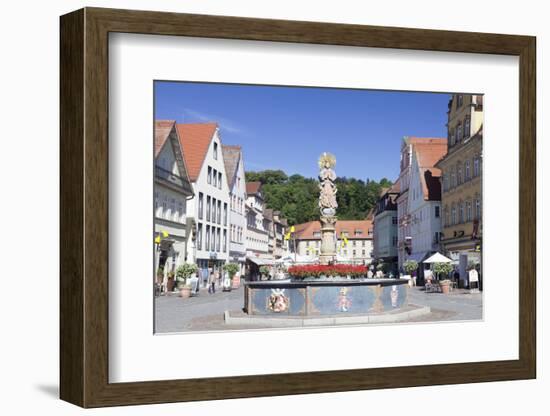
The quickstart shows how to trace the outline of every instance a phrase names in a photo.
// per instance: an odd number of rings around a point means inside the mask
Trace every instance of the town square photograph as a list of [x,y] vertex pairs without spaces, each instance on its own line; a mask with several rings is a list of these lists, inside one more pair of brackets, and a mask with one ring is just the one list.
[[483,94],[453,92],[445,93],[167,81],[154,81],[154,227],[152,241],[155,263],[151,275],[155,334],[331,326],[453,322],[483,320],[482,205]]

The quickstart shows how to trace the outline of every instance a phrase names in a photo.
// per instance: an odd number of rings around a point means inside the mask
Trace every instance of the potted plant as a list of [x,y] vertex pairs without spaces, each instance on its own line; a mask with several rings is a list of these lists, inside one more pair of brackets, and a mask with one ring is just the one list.
[[191,294],[191,286],[188,282],[188,280],[193,274],[197,273],[198,269],[197,265],[193,263],[185,263],[176,268],[176,275],[177,287],[180,292],[180,296],[183,298],[188,298]]
[[265,276],[269,276],[269,267],[264,265],[259,268],[259,271],[262,279]]
[[409,286],[417,285],[416,284],[416,278],[411,276],[415,273],[418,268],[418,263],[414,260],[408,260],[403,263],[403,268],[409,279]]
[[442,280],[439,280],[439,285],[440,285],[442,294],[449,294],[451,281],[448,277],[448,274],[452,272],[454,266],[450,263],[446,263],[440,262],[442,263],[434,263],[433,268],[434,272],[438,275],[438,280],[442,274],[446,277]]
[[174,290],[175,282],[175,273],[172,271],[171,270],[168,274],[167,285],[167,292],[169,293],[173,291]]
[[231,291],[232,288],[238,288],[240,284],[239,279],[236,275],[239,270],[239,265],[234,263],[228,263],[223,266],[223,269],[228,275],[231,283],[229,285],[227,289],[226,288],[224,284],[224,290]]

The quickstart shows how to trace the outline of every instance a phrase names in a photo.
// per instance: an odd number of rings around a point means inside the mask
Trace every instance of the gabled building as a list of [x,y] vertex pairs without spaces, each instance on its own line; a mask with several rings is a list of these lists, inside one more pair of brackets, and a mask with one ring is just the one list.
[[229,191],[229,261],[240,265],[240,273],[243,274],[246,261],[246,244],[245,246],[247,224],[245,208],[246,194],[246,183],[243,157],[241,146],[222,145],[226,173]]
[[443,225],[442,247],[445,255],[458,262],[460,277],[464,284],[467,285],[467,268],[469,263],[481,264],[482,218],[482,178],[483,106],[483,95],[472,95],[454,94],[449,102],[448,119],[448,154],[438,162],[437,167],[442,170],[442,189]]
[[[442,211],[441,206],[441,186],[440,182],[441,170],[435,167],[436,163],[447,154],[447,143],[445,139],[427,141],[412,144],[412,155],[409,187],[408,192],[408,214],[409,218],[408,225],[409,234],[405,237],[409,239],[408,246],[409,250],[405,256],[405,260],[411,259],[420,263],[432,254],[440,250],[441,222]],[[422,277],[422,270],[419,275]]]
[[275,243],[274,244],[274,250],[273,255],[275,259],[279,259],[288,253],[288,243],[285,239],[285,235],[287,231],[288,225],[287,219],[283,217],[280,211],[275,210],[273,213],[273,223]]
[[193,190],[191,186],[178,135],[175,120],[157,120],[155,124],[154,139],[155,173],[154,186],[154,221],[155,263],[156,269],[160,268],[167,272],[174,272],[175,268],[187,260],[187,248],[190,235],[188,223],[188,202],[193,196]]
[[[373,231],[372,222],[368,220],[337,220],[336,225],[337,247],[337,260],[342,263],[359,264],[370,264],[372,260],[373,248]],[[321,225],[319,221],[312,221],[295,225],[295,231],[289,244],[290,250],[298,255],[297,260],[307,258],[314,259],[318,257],[320,253],[321,241]]]
[[381,263],[388,265],[387,272],[392,271],[396,276],[398,271],[398,253],[397,249],[398,235],[398,226],[397,199],[399,195],[399,182],[397,181],[392,187],[383,189],[374,209],[373,233],[374,249],[374,258]]
[[409,189],[410,185],[413,159],[413,145],[420,144],[433,145],[437,147],[446,146],[446,138],[433,138],[411,137],[403,137],[401,149],[400,166],[400,173],[398,181],[400,193],[397,199],[398,233],[398,265],[400,269],[408,256],[412,253],[411,248],[411,232],[412,218],[409,211],[409,198],[411,193]]
[[194,244],[188,247],[188,257],[194,260],[204,274],[212,270],[221,272],[222,265],[227,262],[229,249],[228,239],[229,227],[229,191],[221,142],[218,125],[214,123],[196,123],[192,124],[177,124],[177,130],[195,197],[189,203],[189,214],[193,217],[195,237]]
[[245,209],[247,222],[246,237],[246,252],[248,258],[254,260],[258,258],[263,259],[273,259],[269,250],[269,238],[271,219],[265,217],[264,213],[265,207],[265,203],[261,188],[261,182],[255,181],[246,184],[247,197],[245,205]]

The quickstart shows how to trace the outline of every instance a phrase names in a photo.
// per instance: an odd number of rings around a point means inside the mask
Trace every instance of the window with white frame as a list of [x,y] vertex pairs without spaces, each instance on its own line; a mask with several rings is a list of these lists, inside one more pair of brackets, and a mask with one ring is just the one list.
[[469,159],[465,162],[464,169],[464,173],[465,171],[464,177],[465,175],[465,181],[467,181],[471,179],[471,173],[470,164],[470,160]]
[[213,157],[216,161],[218,158],[218,144],[219,143],[215,142],[213,144]]
[[457,128],[457,133],[456,142],[460,141],[462,139],[463,135],[463,128],[461,123],[459,121]]
[[207,177],[207,183],[210,184],[212,183],[212,167],[210,166],[208,166]]
[[470,222],[472,219],[472,205],[471,201],[468,200],[466,203],[466,222]]
[[455,225],[457,222],[456,213],[457,215],[456,208],[456,207],[454,203],[453,204],[451,210],[451,225]]
[[464,221],[464,203],[462,202],[460,202],[459,207],[459,223],[463,223]]
[[197,248],[198,250],[202,250],[202,223],[198,223],[197,228],[197,234],[196,238],[197,244]]
[[466,116],[465,120],[464,121],[464,127],[463,136],[465,139],[470,137],[470,128],[471,130],[470,121],[470,116]]
[[481,201],[479,197],[477,197],[475,201],[475,218],[479,220],[480,218],[481,220]]
[[154,200],[155,198],[154,202],[155,216],[157,217],[161,217],[162,215],[162,211],[160,201],[160,196],[158,191],[155,191]]
[[480,176],[479,175],[480,171],[479,166],[480,168],[480,161],[478,157],[474,158],[474,177]]
[[203,202],[204,196],[202,192],[199,192],[198,199],[198,217],[199,219],[203,219]]
[[211,197],[209,196],[207,196],[206,205],[206,220],[209,221],[210,221],[211,215]]
[[178,205],[177,210],[178,208],[179,219],[178,217],[179,222],[184,223],[185,221],[185,210],[184,205],[182,201],[178,201]]

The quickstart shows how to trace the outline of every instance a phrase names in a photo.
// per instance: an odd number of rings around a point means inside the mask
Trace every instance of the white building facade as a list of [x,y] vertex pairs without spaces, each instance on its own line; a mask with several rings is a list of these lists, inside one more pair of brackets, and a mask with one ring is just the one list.
[[441,223],[442,212],[441,203],[441,186],[440,181],[441,171],[433,166],[445,155],[447,147],[445,142],[422,144],[415,144],[413,147],[408,195],[409,234],[410,240],[410,254],[406,254],[405,260],[414,260],[419,263],[440,249]]
[[246,192],[246,184],[244,164],[241,147],[222,145],[226,170],[229,193],[229,261],[233,263],[239,264],[241,276],[244,272],[246,257],[246,244],[245,246],[247,222],[245,210]]
[[189,179],[175,125],[175,121],[165,120],[157,120],[155,124],[155,171],[154,194],[154,225],[155,263],[156,269],[162,269],[164,275],[170,272],[174,273],[176,268],[187,260],[187,249],[189,237],[187,210],[188,199],[193,198],[193,191]]
[[177,124],[178,132],[182,146],[186,163],[189,168],[189,174],[195,196],[189,203],[189,215],[193,216],[193,227],[195,235],[193,243],[188,246],[188,258],[192,259],[199,267],[203,279],[212,271],[222,273],[222,266],[228,261],[229,243],[229,190],[227,181],[221,141],[218,126],[213,123],[197,123],[195,124]]
[[247,196],[245,207],[247,225],[246,232],[246,254],[248,258],[253,259],[257,258],[264,259],[273,259],[269,252],[269,231],[270,221],[264,217],[265,202],[264,201],[260,182],[251,182],[246,184]]

